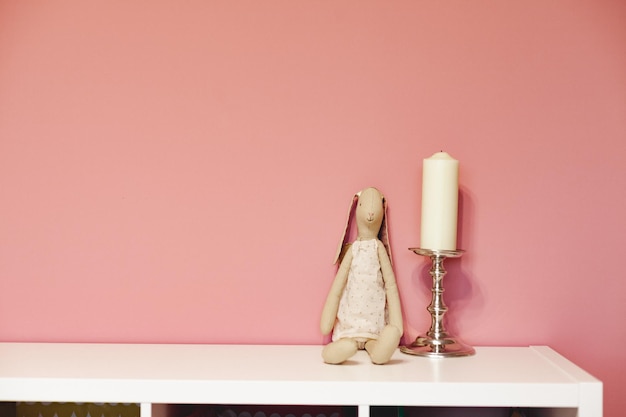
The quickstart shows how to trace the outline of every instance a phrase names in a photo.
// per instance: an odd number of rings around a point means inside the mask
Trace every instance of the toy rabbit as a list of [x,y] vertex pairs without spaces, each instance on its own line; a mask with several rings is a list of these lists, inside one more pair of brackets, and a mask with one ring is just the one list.
[[[323,308],[320,325],[322,334],[326,335],[333,331],[332,341],[323,348],[322,355],[324,362],[331,364],[339,364],[347,360],[359,350],[365,349],[374,364],[383,364],[388,362],[398,345],[403,332],[403,322],[399,295],[392,267],[392,260],[387,231],[386,210],[387,204],[383,195],[375,188],[367,188],[356,194],[351,205],[345,230],[334,263],[341,262]],[[353,215],[357,220],[357,239],[351,244],[346,246],[345,242]]]

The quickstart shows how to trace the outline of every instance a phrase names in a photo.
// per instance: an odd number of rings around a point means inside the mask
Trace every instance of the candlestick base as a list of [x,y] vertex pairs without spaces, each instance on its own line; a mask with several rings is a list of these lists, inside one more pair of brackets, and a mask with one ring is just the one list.
[[400,346],[400,351],[404,353],[419,356],[431,357],[435,358],[454,357],[469,356],[474,354],[475,352],[474,348],[468,345],[463,343],[457,339],[450,337],[431,337],[427,335],[419,335],[411,345]]
[[447,274],[442,264],[446,258],[453,258],[462,256],[464,251],[460,250],[434,250],[418,248],[410,248],[410,250],[421,256],[428,256],[432,262],[432,266],[429,272],[433,279],[432,296],[431,304],[427,308],[431,315],[431,325],[430,329],[426,334],[418,336],[412,344],[400,347],[400,351],[407,354],[437,358],[465,356],[473,355],[476,351],[470,346],[463,343],[458,339],[448,334],[443,323],[443,316],[449,310],[443,300],[443,277]]

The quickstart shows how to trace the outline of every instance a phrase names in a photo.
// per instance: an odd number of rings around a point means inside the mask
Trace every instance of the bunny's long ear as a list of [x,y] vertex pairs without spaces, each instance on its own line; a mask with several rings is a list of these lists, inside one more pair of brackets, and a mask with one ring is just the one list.
[[387,208],[388,206],[387,201],[383,195],[383,207],[384,213],[382,222],[378,237],[383,244],[386,250],[390,260],[391,264],[393,264],[392,254],[389,237],[388,231],[387,212]]
[[349,246],[347,242],[348,240],[349,232],[355,212],[355,209],[361,193],[360,191],[353,196],[348,212],[346,222],[341,239],[338,245],[337,251],[334,260],[334,264],[340,263],[347,248]]

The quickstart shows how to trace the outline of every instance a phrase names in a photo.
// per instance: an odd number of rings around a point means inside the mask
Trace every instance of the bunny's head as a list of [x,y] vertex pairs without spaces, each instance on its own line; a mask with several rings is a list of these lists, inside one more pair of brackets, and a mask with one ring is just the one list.
[[386,199],[377,188],[369,187],[355,194],[352,201],[348,214],[348,218],[340,244],[335,259],[335,264],[339,260],[344,249],[352,220],[353,216],[356,220],[357,230],[357,239],[378,239],[382,241],[391,259],[391,252],[389,244],[386,216],[387,206]]
[[356,205],[355,217],[357,222],[358,239],[368,239],[377,238],[383,222],[385,214],[385,209],[384,198],[380,192],[374,188],[367,188],[359,193]]

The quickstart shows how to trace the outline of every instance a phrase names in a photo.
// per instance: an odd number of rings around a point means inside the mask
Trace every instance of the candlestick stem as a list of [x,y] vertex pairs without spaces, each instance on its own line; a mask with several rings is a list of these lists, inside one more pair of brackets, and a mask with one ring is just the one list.
[[418,336],[416,340],[411,344],[407,346],[401,346],[400,350],[404,353],[421,356],[434,357],[445,357],[466,356],[474,354],[475,350],[449,334],[445,328],[444,321],[444,316],[448,310],[443,297],[444,290],[443,285],[443,279],[447,272],[444,267],[444,262],[446,258],[450,258],[461,257],[463,250],[433,250],[417,248],[409,248],[416,254],[429,257],[432,263],[429,273],[432,278],[432,297],[431,302],[427,309],[431,316],[431,325],[429,330],[423,335]]

